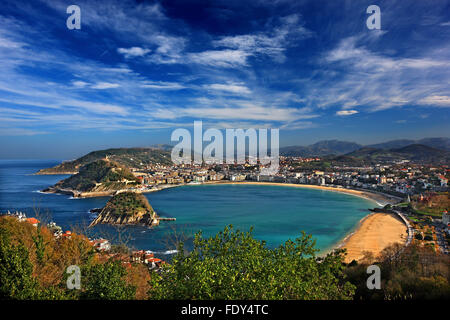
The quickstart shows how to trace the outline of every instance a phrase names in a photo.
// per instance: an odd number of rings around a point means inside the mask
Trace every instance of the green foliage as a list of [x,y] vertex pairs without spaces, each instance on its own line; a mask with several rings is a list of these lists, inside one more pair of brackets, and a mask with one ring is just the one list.
[[39,263],[42,264],[44,260],[45,252],[45,245],[43,237],[41,233],[41,229],[39,226],[37,229],[37,235],[32,237],[36,248],[36,256]]
[[120,188],[125,186],[125,184],[120,182],[125,179],[135,184],[138,183],[136,178],[126,167],[122,167],[115,163],[103,160],[98,160],[81,167],[79,173],[76,174],[58,183],[57,185],[63,188],[69,188],[73,190],[84,191],[90,191],[95,188],[97,183],[102,183],[108,186],[112,189],[115,188]]
[[107,203],[105,207],[106,211],[112,214],[117,215],[132,215],[144,212],[149,213],[153,213],[154,211],[147,199],[142,194],[133,192],[122,192],[112,197]]
[[82,283],[81,285],[83,290],[80,295],[80,299],[121,300],[129,300],[135,298],[136,290],[135,286],[128,285],[124,279],[127,273],[125,269],[119,261],[110,261],[103,264],[98,264],[90,266],[84,267],[81,272],[82,276]]
[[288,241],[283,245],[275,249],[268,249],[263,241],[259,241],[253,238],[251,231],[245,233],[235,230],[230,226],[215,236],[207,239],[203,239],[200,232],[195,237],[193,251],[185,256],[182,244],[171,264],[165,267],[162,273],[153,273],[151,277],[151,288],[149,292],[150,297],[154,299],[351,299],[354,287],[344,280],[343,274],[342,251],[327,255],[324,259],[316,259],[315,254],[314,243],[309,236],[303,233],[301,237],[293,241]]
[[324,160],[320,160],[318,161],[314,161],[304,162],[294,163],[295,170],[297,171],[312,170],[316,170],[327,171],[327,169],[331,168],[331,162]]
[[0,299],[32,299],[37,297],[38,293],[38,285],[36,281],[32,276],[33,267],[29,259],[28,251],[22,243],[16,246],[12,244],[8,234],[2,230],[0,237]]

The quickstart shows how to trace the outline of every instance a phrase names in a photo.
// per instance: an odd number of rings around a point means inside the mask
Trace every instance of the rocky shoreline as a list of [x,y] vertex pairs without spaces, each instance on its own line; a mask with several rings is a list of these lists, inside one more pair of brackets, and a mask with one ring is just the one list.
[[121,215],[117,216],[109,213],[104,214],[103,215],[101,211],[100,214],[90,223],[89,227],[95,226],[97,224],[125,225],[135,225],[148,226],[150,227],[159,225],[159,220],[157,216],[153,217],[149,214],[145,214],[141,216],[131,216]]
[[58,188],[50,187],[41,191],[42,193],[55,194],[63,194],[68,195],[74,198],[82,198],[97,197],[108,196],[112,196],[118,192],[117,190],[106,191],[88,192],[77,191],[77,190]]
[[45,171],[47,169],[42,169],[37,172],[33,173],[33,175],[73,175],[78,173],[78,171],[63,171],[59,172]]

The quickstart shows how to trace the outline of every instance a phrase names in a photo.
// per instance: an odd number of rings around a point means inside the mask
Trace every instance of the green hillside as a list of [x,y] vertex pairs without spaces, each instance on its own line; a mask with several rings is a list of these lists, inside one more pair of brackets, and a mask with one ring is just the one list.
[[154,148],[117,148],[113,149],[94,151],[82,157],[72,161],[66,161],[54,167],[40,170],[37,174],[72,174],[78,172],[81,167],[92,162],[107,158],[125,167],[143,168],[149,164],[157,164],[170,165],[171,163],[170,152],[166,150]]
[[83,192],[117,190],[139,184],[136,178],[130,170],[112,161],[99,160],[90,163],[80,168],[79,173],[72,176],[57,183],[54,187],[61,189],[69,189]]

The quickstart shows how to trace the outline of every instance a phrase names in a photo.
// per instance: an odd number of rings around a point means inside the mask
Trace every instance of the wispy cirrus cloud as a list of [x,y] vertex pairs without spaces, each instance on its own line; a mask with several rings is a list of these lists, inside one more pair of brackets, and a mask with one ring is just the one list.
[[237,94],[241,94],[246,95],[251,93],[251,90],[241,83],[230,83],[224,84],[214,83],[212,84],[204,85],[204,88],[208,90],[212,90],[222,92]]
[[232,68],[247,66],[247,58],[252,54],[242,50],[236,50],[226,49],[224,50],[211,50],[187,54],[187,61],[192,63],[215,67]]
[[153,81],[145,81],[139,86],[143,88],[144,88],[160,90],[179,90],[184,89],[187,87],[186,86],[180,83],[176,82]]
[[[384,3],[390,10],[383,10],[383,25],[387,27],[390,15],[399,15],[395,25],[401,25],[402,30],[395,30],[394,24],[382,31],[360,31],[363,24],[356,18],[361,10],[355,5],[342,6],[340,2],[323,4],[320,17],[307,15],[308,1],[301,5],[283,2],[239,4],[237,12],[230,9],[235,3],[212,3],[206,12],[212,23],[192,19],[191,13],[175,10],[163,3],[109,0],[104,2],[100,11],[96,2],[80,0],[78,4],[82,7],[82,31],[68,31],[65,26],[66,2],[41,0],[34,6],[22,6],[11,0],[5,0],[9,4],[2,8],[16,8],[16,12],[0,14],[0,105],[5,111],[4,124],[24,129],[29,134],[62,130],[142,130],[187,124],[197,117],[214,124],[269,125],[295,130],[326,126],[334,121],[349,124],[356,112],[370,119],[373,114],[403,108],[416,108],[433,118],[437,108],[448,107],[448,91],[450,51],[443,31],[448,17],[439,15],[443,5],[417,4],[428,8],[426,22],[413,30],[406,30],[413,18],[417,20],[418,10],[402,16],[404,5],[397,11],[398,4]],[[242,18],[240,22],[233,18],[242,12]]]
[[[327,73],[317,84],[323,86],[320,96],[310,96],[310,103],[315,103],[321,108],[327,108],[341,104],[347,109],[353,106],[360,106],[371,112],[380,111],[396,107],[419,105],[425,106],[429,105],[443,106],[447,103],[444,93],[449,91],[446,82],[450,77],[450,58],[440,53],[445,49],[424,51],[420,57],[402,57],[378,53],[370,50],[364,45],[364,38],[353,36],[341,40],[335,48],[325,53],[321,61],[321,67],[336,71],[329,73],[333,77],[343,75],[338,81],[331,81],[324,85],[329,77]],[[435,98],[427,98],[433,91]]]
[[223,119],[247,121],[260,121],[291,122],[302,119],[309,119],[318,117],[318,114],[313,114],[309,108],[298,109],[296,108],[283,108],[258,105],[248,102],[240,102],[233,106],[221,107],[190,107],[184,108],[156,109],[148,113],[157,118],[168,119],[186,118],[213,119]]
[[440,107],[450,107],[450,96],[432,95],[431,95],[417,101],[419,104],[435,106]]
[[98,89],[102,90],[107,89],[117,88],[121,85],[120,84],[107,82],[100,82],[93,85],[90,87],[94,89]]
[[213,41],[213,46],[232,49],[246,54],[245,58],[254,55],[262,55],[270,57],[277,62],[281,62],[285,61],[285,51],[290,47],[297,44],[301,40],[311,37],[313,32],[305,28],[302,23],[300,16],[296,13],[291,15],[280,18],[277,25],[270,25],[266,31],[256,33],[222,37],[221,39]]

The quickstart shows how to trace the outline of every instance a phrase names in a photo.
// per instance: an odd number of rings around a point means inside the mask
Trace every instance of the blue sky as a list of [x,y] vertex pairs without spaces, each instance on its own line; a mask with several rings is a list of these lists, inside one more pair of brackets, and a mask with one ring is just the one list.
[[[341,139],[365,144],[400,138],[449,137],[450,75],[450,1],[272,1],[114,1],[60,1],[46,0],[24,1],[3,0],[0,4],[0,158],[73,158],[93,150],[110,147],[144,146],[170,142],[170,134],[176,128],[190,128],[195,120],[203,120],[204,126],[219,128],[280,128],[280,145],[303,145],[326,139]],[[381,30],[368,30],[366,9],[371,3],[381,7]],[[76,3],[81,9],[81,30],[68,30],[66,7]]]

